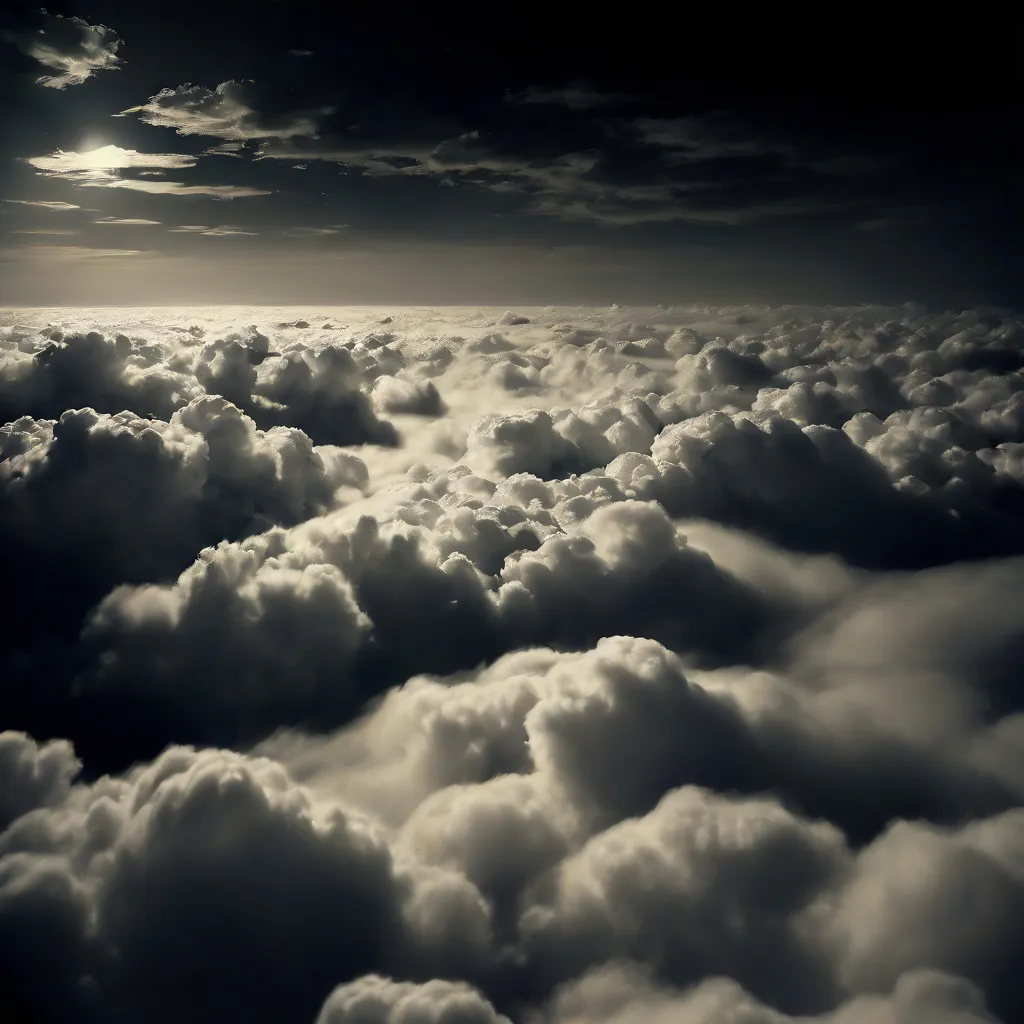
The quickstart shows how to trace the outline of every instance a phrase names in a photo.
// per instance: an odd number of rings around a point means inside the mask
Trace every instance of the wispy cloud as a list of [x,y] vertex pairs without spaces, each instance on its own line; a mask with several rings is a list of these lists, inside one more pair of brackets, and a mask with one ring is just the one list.
[[181,182],[169,181],[129,179],[117,179],[106,181],[91,181],[78,183],[83,187],[97,187],[120,188],[152,194],[184,196],[182,195],[204,195],[219,199],[229,199],[269,195],[272,191],[244,186],[224,185],[187,185]]
[[3,251],[4,255],[35,259],[89,259],[147,256],[148,250],[128,249],[98,248],[82,246],[38,245],[13,246]]
[[203,155],[216,156],[227,156],[241,159],[245,149],[245,142],[225,142],[215,146],[210,147],[203,151]]
[[97,180],[114,176],[113,172],[126,169],[139,168],[181,169],[196,166],[196,157],[187,154],[169,153],[144,153],[111,145],[89,151],[79,152],[58,150],[49,155],[26,158],[26,162],[40,171],[51,176],[78,177]]
[[76,230],[39,228],[23,229],[12,231],[13,234],[44,236],[69,236],[78,235],[80,232]]
[[516,93],[508,92],[505,96],[506,102],[515,104],[560,106],[572,110],[580,111],[596,109],[601,107],[629,102],[631,98],[623,94],[603,93],[581,82],[576,82],[562,87],[552,88],[533,86]]
[[152,96],[143,104],[125,109],[117,116],[138,115],[139,119],[151,125],[172,128],[180,135],[202,135],[237,141],[260,139],[284,139],[315,136],[318,128],[318,116],[332,111],[329,107],[315,112],[287,114],[266,119],[255,110],[247,96],[245,83],[227,80],[212,90],[202,86],[189,84],[164,89]]
[[338,229],[333,227],[294,227],[281,232],[288,237],[299,238],[326,236],[333,235],[338,233]]
[[55,211],[67,211],[81,209],[80,205],[59,201],[44,201],[12,199],[5,199],[4,202]]
[[240,236],[255,236],[260,233],[229,225],[224,225],[213,227],[202,225],[181,225],[167,229],[173,233],[180,233],[195,234],[213,237]]
[[104,25],[91,25],[82,18],[43,14],[45,23],[34,31],[19,33],[7,32],[4,37],[23,52],[58,73],[40,77],[36,82],[46,87],[62,89],[70,85],[82,84],[98,71],[116,69],[120,62],[117,53],[121,41],[115,32]]
[[194,167],[198,160],[194,155],[173,153],[142,153],[110,145],[85,153],[58,151],[50,155],[26,158],[26,162],[44,175],[68,180],[81,187],[121,188],[150,194],[169,195],[205,195],[220,199],[224,199],[268,195],[271,191],[246,186],[197,184],[191,185],[176,181],[150,180],[120,177],[119,171],[158,168],[162,174],[165,169],[184,169]]
[[[443,185],[464,184],[519,199],[521,213],[570,221],[584,221],[608,227],[677,222],[732,227],[767,219],[815,215],[851,205],[834,186],[837,177],[857,174],[865,161],[822,152],[805,153],[788,139],[759,133],[720,114],[696,117],[633,119],[608,123],[591,148],[553,154],[547,144],[525,151],[519,139],[473,130],[436,141],[368,138],[361,132],[319,140],[268,140],[258,147],[256,159],[332,162],[359,170],[364,177],[433,176]],[[561,90],[532,90],[507,98],[513,102],[596,104],[598,98],[581,85]]]
[[154,226],[159,225],[163,222],[141,218],[121,218],[110,216],[94,219],[93,224],[119,225],[122,226]]

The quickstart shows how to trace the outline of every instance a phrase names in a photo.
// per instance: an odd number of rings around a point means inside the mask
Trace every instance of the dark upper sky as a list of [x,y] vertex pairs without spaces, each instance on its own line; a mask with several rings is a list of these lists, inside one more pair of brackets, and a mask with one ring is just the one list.
[[747,27],[741,46],[728,19],[713,28],[662,15],[572,7],[516,8],[278,2],[149,5],[130,0],[85,0],[6,10],[4,26],[0,301],[11,304],[204,303],[738,303],[916,301],[945,307],[984,303],[1019,305],[1024,204],[1019,196],[1021,100],[1004,73],[994,25],[982,60],[959,25],[944,43],[874,25],[857,33],[840,23],[809,36]]

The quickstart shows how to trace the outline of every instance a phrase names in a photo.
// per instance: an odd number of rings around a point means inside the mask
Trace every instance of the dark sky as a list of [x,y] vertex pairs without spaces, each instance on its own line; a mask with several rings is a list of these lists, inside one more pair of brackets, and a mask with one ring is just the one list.
[[460,6],[271,2],[153,5],[115,0],[8,8],[0,83],[4,103],[0,301],[10,304],[293,303],[647,303],[922,302],[932,306],[1019,305],[1023,205],[1019,195],[1021,101],[1005,74],[999,25],[987,26],[983,53],[965,25],[947,25],[946,40],[886,25],[776,28],[697,23],[647,11],[600,14],[582,7],[498,9]]

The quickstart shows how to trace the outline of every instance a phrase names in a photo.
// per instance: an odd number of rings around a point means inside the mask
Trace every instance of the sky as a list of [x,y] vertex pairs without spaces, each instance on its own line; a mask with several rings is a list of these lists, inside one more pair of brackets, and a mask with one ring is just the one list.
[[366,3],[280,2],[176,4],[173,18],[122,0],[48,5],[5,4],[3,18],[0,256],[0,301],[9,305],[235,303],[811,303],[922,302],[930,306],[1017,305],[1024,210],[1019,192],[1019,91],[1002,87],[998,39],[986,41],[991,59],[974,59],[966,25],[955,48],[918,34],[857,29],[806,43],[779,27],[763,36],[627,16],[494,22],[489,12]]

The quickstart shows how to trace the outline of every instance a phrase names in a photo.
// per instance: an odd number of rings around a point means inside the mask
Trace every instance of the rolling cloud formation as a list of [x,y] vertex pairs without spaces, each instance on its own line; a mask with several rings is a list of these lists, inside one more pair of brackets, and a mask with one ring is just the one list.
[[[0,313],[0,535],[10,598],[0,634],[0,936],[3,1005],[26,1020],[360,1024],[611,1024],[1013,1022],[1024,1015],[1019,952],[1024,944],[1024,605],[1024,319],[985,310],[936,313],[912,308],[703,308],[23,310]],[[306,124],[260,125],[232,82],[215,90],[166,90],[132,113],[179,131],[247,141],[303,137]],[[512,103],[593,105],[604,101],[582,84],[564,93],[511,96]],[[675,121],[644,129],[681,153],[709,143]]]

